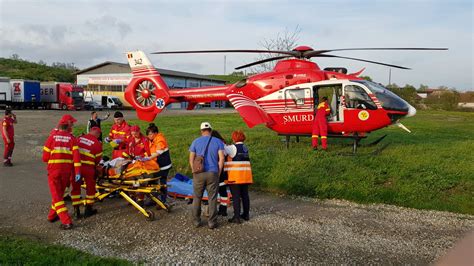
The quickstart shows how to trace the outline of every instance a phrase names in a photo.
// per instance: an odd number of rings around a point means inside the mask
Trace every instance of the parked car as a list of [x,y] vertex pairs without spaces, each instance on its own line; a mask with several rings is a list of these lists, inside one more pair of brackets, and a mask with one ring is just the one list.
[[95,111],[96,110],[101,111],[105,108],[102,105],[94,101],[88,101],[90,102],[86,102],[84,106],[84,109],[87,110]]

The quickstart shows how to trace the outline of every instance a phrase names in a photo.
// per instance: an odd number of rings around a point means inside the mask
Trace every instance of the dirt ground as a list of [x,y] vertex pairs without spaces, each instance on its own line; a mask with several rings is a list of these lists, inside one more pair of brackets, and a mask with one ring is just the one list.
[[[362,205],[344,201],[332,200],[321,201],[312,199],[283,197],[257,192],[251,192],[251,220],[240,225],[228,224],[226,217],[219,217],[219,229],[211,230],[205,227],[192,228],[189,205],[178,199],[172,212],[155,211],[157,219],[151,223],[122,199],[108,199],[96,205],[100,214],[90,218],[75,221],[76,228],[69,231],[60,231],[58,223],[50,224],[46,220],[50,199],[45,167],[41,160],[42,146],[49,132],[56,124],[63,112],[36,110],[32,111],[16,111],[19,123],[15,128],[17,144],[14,155],[14,167],[8,168],[0,167],[0,235],[21,235],[74,247],[97,255],[119,257],[133,261],[189,263],[279,263],[354,264],[428,264],[434,262],[459,240],[474,228],[474,216],[443,212],[416,210],[384,205]],[[71,112],[84,125],[90,112]],[[184,111],[169,111],[163,115],[182,115]],[[125,111],[126,118],[135,118],[134,113]],[[191,114],[201,114],[207,111],[198,111]]]

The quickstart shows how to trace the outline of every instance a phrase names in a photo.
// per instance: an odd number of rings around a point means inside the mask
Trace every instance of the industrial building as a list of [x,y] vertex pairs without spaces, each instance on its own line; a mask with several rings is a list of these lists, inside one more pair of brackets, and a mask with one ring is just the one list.
[[[107,61],[103,63],[76,72],[77,78],[77,85],[85,89],[85,101],[94,94],[109,95],[117,96],[121,99],[125,106],[131,106],[124,99],[123,93],[132,77],[131,70],[128,64]],[[193,87],[216,86],[224,85],[226,81],[211,78],[201,75],[190,73],[164,69],[156,68],[169,88],[176,89]],[[222,101],[215,101],[203,107],[222,108],[226,107],[229,103]],[[168,108],[186,108],[188,103],[173,103]]]

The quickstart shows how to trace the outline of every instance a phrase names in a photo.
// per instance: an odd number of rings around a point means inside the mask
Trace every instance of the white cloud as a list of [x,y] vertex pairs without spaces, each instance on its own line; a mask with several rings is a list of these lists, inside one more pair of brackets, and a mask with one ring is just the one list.
[[[7,57],[14,53],[30,60],[73,62],[80,67],[87,67],[106,60],[125,62],[124,51],[141,49],[147,52],[171,50],[224,49],[256,49],[263,39],[272,38],[286,29],[292,29],[298,24],[302,30],[299,43],[318,49],[357,47],[450,47],[448,52],[347,52],[335,53],[343,56],[356,57],[413,67],[412,71],[392,70],[392,81],[402,85],[408,83],[416,86],[421,83],[436,86],[443,85],[465,89],[473,89],[473,52],[472,3],[468,1],[365,1],[361,2],[343,1],[202,1],[198,2],[184,1],[77,1],[73,2],[57,1],[0,1],[0,56]],[[150,59],[159,67],[206,74],[223,72],[223,55],[150,55]],[[388,68],[364,63],[345,60],[316,58],[316,62],[322,67],[331,66],[345,66],[353,71],[366,67],[365,75],[370,75],[376,80],[384,83],[388,81]],[[240,65],[251,62],[257,56],[250,54],[227,54],[227,72]]]

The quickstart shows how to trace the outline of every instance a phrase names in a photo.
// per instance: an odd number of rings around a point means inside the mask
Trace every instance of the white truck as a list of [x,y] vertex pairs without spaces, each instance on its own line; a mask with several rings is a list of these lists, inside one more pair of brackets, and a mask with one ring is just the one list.
[[0,106],[4,108],[7,106],[11,105],[11,89],[10,78],[4,77],[0,77]]
[[114,109],[121,109],[123,106],[123,104],[117,96],[105,95],[92,95],[92,101],[93,101],[101,105],[105,108]]

